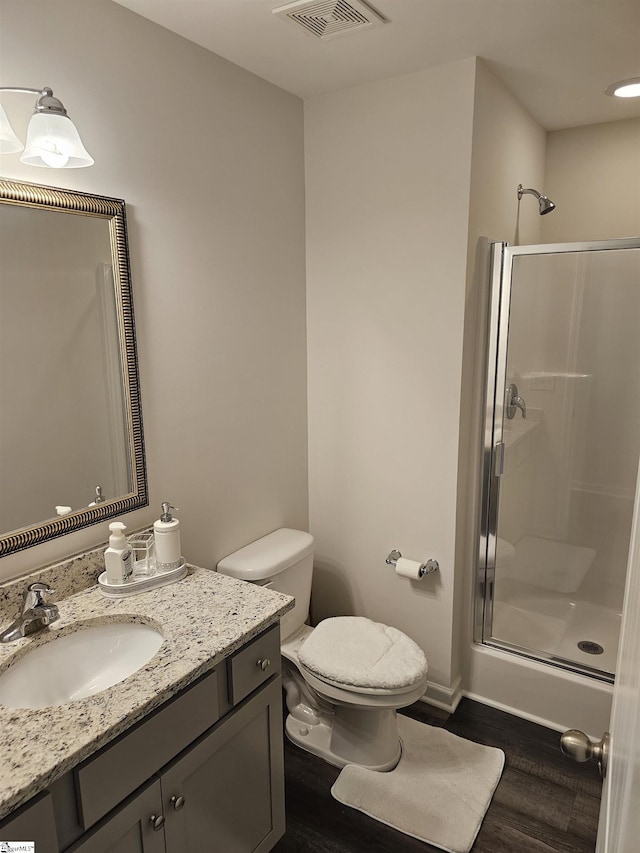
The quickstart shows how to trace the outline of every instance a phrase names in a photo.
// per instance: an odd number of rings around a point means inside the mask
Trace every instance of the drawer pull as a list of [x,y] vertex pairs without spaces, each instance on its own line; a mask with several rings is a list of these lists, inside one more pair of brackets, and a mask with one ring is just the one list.
[[180,796],[175,796],[175,795],[171,797],[170,801],[175,811],[179,811],[185,805],[185,801],[184,797]]
[[258,659],[256,664],[263,672],[267,670],[270,666],[271,665],[271,661],[267,658],[263,659]]
[[163,827],[165,820],[164,815],[158,815],[152,814],[149,819],[149,821],[155,831],[159,831]]

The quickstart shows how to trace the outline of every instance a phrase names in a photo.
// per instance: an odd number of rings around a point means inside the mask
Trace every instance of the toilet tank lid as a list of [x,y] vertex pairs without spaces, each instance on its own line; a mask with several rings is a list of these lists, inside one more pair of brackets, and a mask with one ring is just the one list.
[[220,573],[240,579],[251,581],[263,580],[281,572],[313,552],[314,548],[314,540],[312,535],[303,531],[286,528],[281,528],[255,541],[222,559],[216,566]]

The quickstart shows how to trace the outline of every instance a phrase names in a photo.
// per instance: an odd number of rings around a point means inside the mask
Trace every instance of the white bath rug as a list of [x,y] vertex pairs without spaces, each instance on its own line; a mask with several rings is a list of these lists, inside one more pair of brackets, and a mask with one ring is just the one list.
[[406,834],[452,853],[468,853],[472,847],[504,767],[504,753],[499,749],[480,745],[456,736],[444,730],[398,715],[398,724],[403,750],[399,765],[390,772],[369,771],[356,765],[345,766],[330,791],[334,798]]

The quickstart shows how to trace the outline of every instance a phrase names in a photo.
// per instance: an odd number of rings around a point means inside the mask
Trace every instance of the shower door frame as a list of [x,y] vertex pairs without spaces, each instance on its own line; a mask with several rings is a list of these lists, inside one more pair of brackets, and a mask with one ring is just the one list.
[[495,587],[495,565],[500,483],[504,462],[503,428],[510,307],[514,258],[519,256],[575,253],[640,248],[640,237],[601,241],[520,246],[510,246],[505,242],[490,243],[488,276],[489,321],[486,348],[486,374],[483,441],[482,452],[482,492],[481,496],[474,609],[474,642],[609,683],[614,680],[611,675],[569,660],[559,659],[546,651],[534,650],[492,637],[493,614]]

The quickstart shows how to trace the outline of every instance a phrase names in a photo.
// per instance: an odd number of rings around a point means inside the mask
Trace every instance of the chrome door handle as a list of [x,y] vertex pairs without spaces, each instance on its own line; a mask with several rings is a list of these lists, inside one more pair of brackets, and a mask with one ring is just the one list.
[[521,410],[523,419],[526,419],[527,413],[525,400],[519,396],[517,387],[514,383],[510,384],[506,390],[505,401],[505,413],[508,419],[514,419],[517,409]]
[[175,795],[170,798],[171,805],[172,804],[175,811],[181,810],[185,804],[185,800],[184,797]]
[[579,730],[572,729],[563,733],[560,740],[561,751],[567,756],[578,762],[585,762],[589,760],[596,760],[602,779],[606,776],[610,744],[610,734],[605,732],[601,740],[596,742],[592,741],[586,734]]
[[149,819],[154,831],[159,831],[163,827],[165,820],[164,815],[161,814],[159,815],[152,814]]

